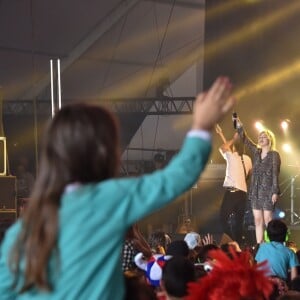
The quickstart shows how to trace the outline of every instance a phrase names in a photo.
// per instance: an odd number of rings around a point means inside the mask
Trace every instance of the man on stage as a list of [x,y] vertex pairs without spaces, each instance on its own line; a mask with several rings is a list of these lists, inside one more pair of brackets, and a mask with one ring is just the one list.
[[218,125],[216,130],[222,139],[223,143],[219,149],[220,152],[226,162],[226,173],[223,186],[225,190],[221,207],[220,216],[222,225],[224,232],[230,236],[234,240],[240,243],[242,242],[243,230],[243,223],[245,210],[247,202],[247,183],[246,181],[252,168],[252,163],[250,157],[242,153],[244,149],[237,133],[236,132],[231,140],[227,141],[223,134],[222,130]]

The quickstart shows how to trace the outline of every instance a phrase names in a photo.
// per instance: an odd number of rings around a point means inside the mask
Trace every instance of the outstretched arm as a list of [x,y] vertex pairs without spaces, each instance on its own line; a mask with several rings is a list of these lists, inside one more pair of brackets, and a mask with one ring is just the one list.
[[252,153],[253,155],[257,150],[257,146],[248,136],[245,131],[242,123],[238,117],[235,119],[237,123],[237,131],[241,139],[246,146]]
[[226,113],[230,110],[234,103],[234,98],[230,97],[231,91],[231,83],[227,77],[219,77],[213,84],[211,88],[205,93],[202,93],[198,95],[194,104],[194,108],[192,129],[201,130],[206,130],[211,131],[214,127],[217,122],[221,120]]
[[215,127],[216,132],[220,137],[222,141],[224,144],[227,143],[227,140],[223,133],[223,131],[219,124],[216,124]]
[[[155,172],[135,179],[131,178],[126,178],[118,180],[118,185],[119,197],[122,201],[123,207],[119,207],[119,211],[123,209],[126,214],[126,220],[130,223],[134,222],[168,203],[190,188],[198,179],[206,164],[210,154],[211,146],[210,139],[204,138],[214,127],[217,122],[230,110],[234,103],[234,99],[230,97],[231,85],[228,79],[222,77],[217,79],[207,93],[203,93],[198,96],[194,103],[194,112],[193,116],[192,129],[188,134],[183,146],[179,152],[164,169]],[[127,197],[129,201],[125,201]]]
[[217,133],[220,137],[222,139],[223,143],[220,147],[219,149],[222,155],[226,152],[232,152],[232,146],[234,142],[236,137],[233,138],[229,140],[226,139],[223,133],[223,131],[219,124],[216,124],[215,129]]

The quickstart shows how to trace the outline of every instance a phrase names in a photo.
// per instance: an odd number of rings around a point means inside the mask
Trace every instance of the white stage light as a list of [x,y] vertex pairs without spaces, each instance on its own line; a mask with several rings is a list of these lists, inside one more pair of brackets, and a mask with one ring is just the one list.
[[287,121],[285,120],[281,122],[281,128],[285,131],[288,129],[289,125]]
[[256,121],[254,125],[256,129],[260,132],[264,130],[264,126],[263,126],[262,122],[258,121]]
[[290,144],[286,143],[285,142],[282,146],[283,151],[287,153],[292,153],[292,148]]

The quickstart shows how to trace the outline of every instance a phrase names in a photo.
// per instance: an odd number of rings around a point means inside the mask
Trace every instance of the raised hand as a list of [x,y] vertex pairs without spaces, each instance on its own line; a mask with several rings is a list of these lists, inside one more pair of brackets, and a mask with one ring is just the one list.
[[205,245],[214,244],[213,235],[208,233],[208,234],[205,235],[202,239],[202,245]]
[[221,138],[224,144],[227,144],[228,142],[223,133],[222,128],[218,125],[220,124],[216,124],[215,127],[216,132]]
[[232,85],[227,77],[218,77],[215,81],[211,87],[207,92],[202,93],[198,95],[194,103],[193,123],[192,128],[195,129],[212,130],[216,123],[222,119],[234,105],[235,101],[231,95]]
[[215,128],[216,133],[220,135],[224,133],[223,132],[222,129],[218,123],[217,125],[216,123]]

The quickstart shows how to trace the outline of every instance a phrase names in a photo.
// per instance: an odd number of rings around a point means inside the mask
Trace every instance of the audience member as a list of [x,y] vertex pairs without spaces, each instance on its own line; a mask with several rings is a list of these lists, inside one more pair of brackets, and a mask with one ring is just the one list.
[[234,251],[238,252],[241,252],[242,251],[239,245],[236,241],[230,241],[226,243],[220,245],[220,247],[224,252],[229,254],[231,247]]
[[279,296],[281,296],[285,295],[288,291],[288,286],[285,280],[282,279],[277,276],[270,276],[269,279],[273,285],[273,290],[268,300],[277,300]]
[[145,257],[149,258],[152,254],[151,249],[148,243],[147,243],[139,229],[137,224],[135,222],[129,229],[126,234],[125,240],[122,251],[122,268],[123,272],[126,271],[131,270],[136,268],[136,266],[134,262],[134,258],[135,256],[138,252],[142,252]]
[[201,238],[199,234],[195,232],[190,232],[185,235],[184,240],[187,244],[189,249],[192,250],[193,250],[197,247],[200,247],[202,245],[201,242]]
[[251,253],[247,252],[242,252],[238,254],[234,251],[232,251],[232,258],[231,258],[221,250],[212,250],[209,255],[213,260],[213,267],[211,271],[197,282],[189,284],[187,300],[235,300],[248,299],[263,300],[267,299],[272,292],[273,286],[266,274],[266,263],[262,263],[257,265],[252,263]]
[[171,240],[167,234],[165,232],[161,231],[155,231],[151,233],[148,241],[152,252],[154,254],[160,254],[164,255],[166,254],[166,250],[171,241]]
[[127,271],[124,273],[125,281],[125,296],[124,300],[157,300],[155,291],[150,287],[144,277],[144,276],[143,272],[142,274],[136,271]]
[[162,291],[164,291],[166,296],[165,300],[178,300],[183,299],[187,294],[187,283],[196,281],[195,270],[194,265],[188,259],[181,256],[175,256],[166,262],[163,268],[162,274],[161,285]]
[[199,234],[195,232],[190,232],[185,235],[184,240],[187,244],[189,249],[189,259],[194,263],[195,263],[198,256],[198,253],[202,245],[201,238]]
[[200,278],[204,276],[209,272],[212,270],[213,260],[210,256],[209,254],[211,250],[215,250],[220,248],[216,245],[211,243],[212,244],[207,244],[202,246],[199,250],[198,255],[195,261],[196,274],[197,278]]
[[125,291],[120,255],[125,234],[129,227],[140,219],[164,206],[192,187],[206,165],[211,149],[210,132],[214,126],[232,107],[235,101],[230,95],[232,86],[227,78],[221,76],[214,83],[208,92],[199,95],[193,105],[193,118],[192,129],[185,140],[183,147],[166,168],[141,177],[116,179],[119,169],[120,151],[118,138],[119,134],[114,116],[105,109],[94,105],[82,104],[66,105],[55,114],[46,131],[40,157],[39,171],[30,202],[22,219],[9,228],[1,245],[0,266],[0,294],[2,299],[14,299],[20,296],[29,299],[47,298],[58,299],[124,299]]
[[135,263],[138,267],[139,268],[145,272],[145,275],[149,284],[155,288],[159,287],[160,285],[160,281],[162,277],[162,270],[167,260],[168,260],[173,257],[169,255],[158,254],[154,254],[148,259],[146,259],[143,255],[143,253],[138,253],[135,257],[134,259]]
[[285,295],[281,296],[280,296],[275,300],[300,300],[300,294],[298,292],[294,291],[288,291]]
[[201,248],[198,255],[198,263],[204,263],[208,261],[211,261],[212,259],[209,253],[210,253],[211,250],[216,250],[220,248],[217,245],[213,244],[208,244],[201,247]]
[[290,289],[296,291],[300,292],[300,275],[297,275],[293,280],[292,278],[290,285]]
[[[286,246],[296,253],[296,254],[298,257],[297,252],[298,250],[297,245],[295,241],[288,240],[285,244],[286,244]],[[299,261],[299,256],[298,259]]]
[[[284,243],[288,238],[288,230],[287,226],[283,221],[278,219],[274,219],[269,222],[267,226],[265,238],[268,242],[260,244],[260,245],[256,254],[255,259],[258,262],[267,261],[270,268],[269,275],[277,276],[282,279],[286,281],[290,279],[294,279],[297,275],[297,266],[299,263],[296,255],[294,252],[284,245]],[[289,269],[291,273],[289,278]]]
[[176,241],[172,241],[168,247],[166,253],[167,255],[176,256],[181,256],[187,258],[189,254],[189,249],[187,243],[183,240],[174,240]]

